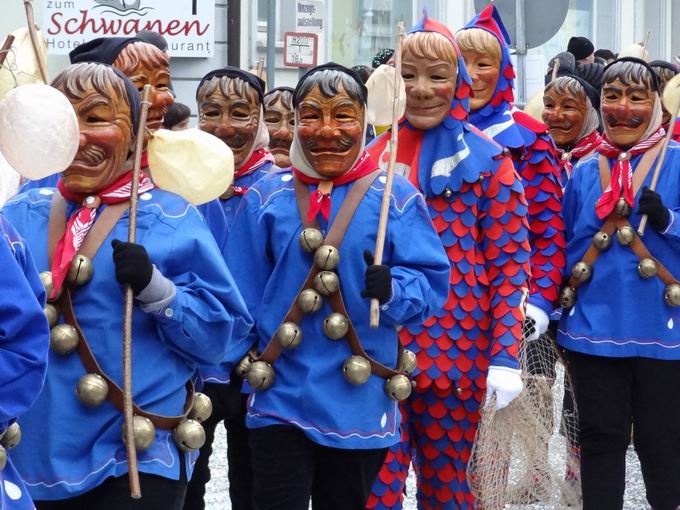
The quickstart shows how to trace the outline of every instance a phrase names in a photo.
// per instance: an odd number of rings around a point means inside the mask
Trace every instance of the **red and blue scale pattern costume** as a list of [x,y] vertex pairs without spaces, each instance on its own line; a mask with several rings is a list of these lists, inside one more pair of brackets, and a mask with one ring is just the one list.
[[[390,450],[367,504],[369,509],[400,509],[412,453],[418,488],[418,509],[473,509],[475,504],[466,479],[466,470],[480,417],[479,410],[486,393],[486,374],[490,365],[518,368],[517,356],[523,318],[522,304],[528,291],[530,249],[528,241],[527,207],[518,175],[502,148],[465,121],[468,113],[471,83],[463,61],[460,57],[457,87],[450,114],[438,127],[427,130],[414,129],[405,118],[399,122],[397,166],[425,195],[429,213],[451,262],[450,290],[446,306],[420,326],[400,330],[400,338],[405,347],[416,353],[417,369],[414,375],[416,387],[410,399],[402,405],[402,441]],[[384,133],[367,150],[382,167],[389,157],[389,133]],[[433,20],[425,19],[410,32],[434,31],[443,35],[456,46],[449,30]]]

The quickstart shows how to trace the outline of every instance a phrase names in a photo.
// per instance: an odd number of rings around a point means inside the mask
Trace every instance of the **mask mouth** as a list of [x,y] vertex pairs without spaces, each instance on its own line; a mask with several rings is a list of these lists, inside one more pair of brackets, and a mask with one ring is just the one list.
[[277,149],[284,149],[288,151],[292,142],[292,137],[286,138],[282,137],[278,137],[272,136],[270,139],[269,147],[272,152]]
[[105,151],[98,146],[90,145],[77,153],[71,166],[91,167],[95,167],[105,161],[106,157]]
[[606,118],[607,125],[611,128],[624,128],[635,129],[640,127],[644,122],[642,118],[638,116],[632,116],[627,119],[621,119],[615,116],[611,115],[607,115]]
[[242,136],[237,134],[231,137],[225,138],[221,138],[223,142],[227,145],[234,151],[238,151],[243,149],[247,145],[247,140]]
[[316,156],[326,154],[339,155],[343,155],[350,151],[354,143],[353,139],[347,136],[343,136],[338,141],[320,143],[313,140],[308,141],[307,145],[308,151]]

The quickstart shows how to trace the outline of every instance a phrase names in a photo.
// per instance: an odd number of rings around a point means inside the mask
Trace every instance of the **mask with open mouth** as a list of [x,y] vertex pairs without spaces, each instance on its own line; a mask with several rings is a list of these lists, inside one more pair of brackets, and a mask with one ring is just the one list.
[[660,106],[655,103],[660,102],[657,94],[642,83],[624,82],[616,79],[603,85],[601,109],[605,130],[610,140],[615,144],[621,147],[629,147],[634,145],[645,138],[645,135],[649,130],[656,107],[659,109],[658,124],[661,122]]
[[583,130],[584,123],[588,112],[588,105],[585,94],[574,95],[566,94],[559,94],[555,88],[545,91],[544,98],[544,110],[542,116],[543,121],[548,127],[551,135],[558,146],[564,148],[573,146],[577,143]]
[[290,166],[290,149],[293,139],[295,127],[295,114],[292,105],[292,96],[293,90],[288,88],[279,88],[268,92],[265,96],[265,111],[264,120],[269,132],[269,149],[274,156],[276,161],[276,165],[282,168],[286,168]]

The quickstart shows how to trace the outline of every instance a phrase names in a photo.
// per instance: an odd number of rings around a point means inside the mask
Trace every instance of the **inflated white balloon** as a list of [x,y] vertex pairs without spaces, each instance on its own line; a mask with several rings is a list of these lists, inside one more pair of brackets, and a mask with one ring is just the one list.
[[12,168],[0,152],[0,210],[5,204],[5,203],[15,196],[19,190],[21,179],[20,175]]
[[41,84],[26,84],[11,90],[0,103],[0,150],[10,165],[21,175],[32,180],[37,180],[63,171],[71,164],[77,152],[79,143],[79,126],[73,107],[69,101],[61,92],[50,86]]
[[645,48],[642,44],[637,44],[637,43],[629,46],[620,51],[616,58],[632,57],[636,58],[641,59],[648,63],[651,61],[651,55]]
[[148,160],[152,179],[159,188],[176,193],[192,204],[199,205],[215,199],[222,195],[233,182],[234,170],[234,160],[232,150],[220,139],[208,133],[195,129],[173,131],[161,129],[155,132],[148,145]]
[[[394,93],[395,67],[385,65],[381,65],[373,72],[367,81],[366,85],[368,92],[367,110],[368,120],[370,124],[381,126],[387,126],[392,124]],[[398,119],[404,115],[406,104],[406,98],[405,85],[402,77],[398,76],[398,83],[399,92],[397,100]]]

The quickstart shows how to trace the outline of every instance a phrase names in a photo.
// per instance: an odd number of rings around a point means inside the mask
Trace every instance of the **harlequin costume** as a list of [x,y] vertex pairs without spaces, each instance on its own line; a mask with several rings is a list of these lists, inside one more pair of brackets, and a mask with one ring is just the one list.
[[[510,159],[504,155],[503,149],[467,122],[471,84],[463,59],[450,32],[435,20],[425,19],[410,32],[435,32],[444,36],[455,48],[458,59],[456,90],[449,114],[439,126],[425,130],[414,129],[405,118],[399,122],[397,166],[425,195],[428,211],[451,263],[449,296],[445,307],[420,325],[404,327],[400,332],[401,343],[417,355],[416,387],[410,399],[403,405],[402,442],[390,451],[367,505],[371,509],[399,509],[402,505],[404,487],[413,450],[418,489],[418,507],[425,509],[470,509],[476,506],[466,478],[466,470],[480,417],[479,410],[487,389],[487,376],[490,365],[496,370],[515,370],[519,368],[517,357],[524,316],[522,306],[526,296],[530,253],[526,218],[527,208],[521,185]],[[370,155],[383,166],[388,162],[389,136],[388,132],[367,149]]]

